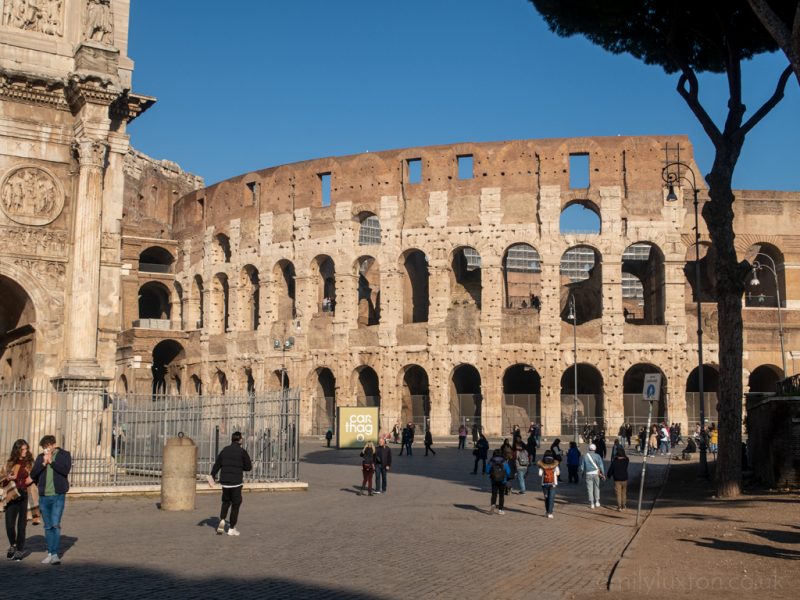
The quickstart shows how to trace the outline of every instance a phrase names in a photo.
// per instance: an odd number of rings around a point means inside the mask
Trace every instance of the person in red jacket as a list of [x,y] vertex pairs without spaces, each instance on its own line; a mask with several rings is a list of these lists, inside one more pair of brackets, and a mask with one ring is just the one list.
[[5,517],[6,531],[10,546],[7,552],[7,558],[16,561],[21,561],[24,556],[24,548],[26,537],[27,511],[28,501],[28,488],[33,482],[30,476],[33,464],[33,460],[27,442],[23,439],[18,439],[13,445],[10,457],[5,465],[4,474],[5,479],[0,483],[4,488],[13,482],[17,497],[7,502],[5,509]]

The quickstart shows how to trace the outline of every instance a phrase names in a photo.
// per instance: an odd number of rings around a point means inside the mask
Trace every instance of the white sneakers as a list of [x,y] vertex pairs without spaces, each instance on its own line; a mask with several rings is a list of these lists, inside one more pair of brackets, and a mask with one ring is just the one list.
[[501,509],[497,511],[499,515],[504,515],[505,513],[505,511]]
[[553,514],[547,514],[547,518],[552,519],[554,518]]
[[220,521],[216,530],[217,535],[223,535],[225,532],[225,521],[224,519],[220,520]]
[[234,527],[230,527],[228,530],[227,534],[230,536],[239,536],[240,534],[240,532]]
[[41,561],[41,564],[47,564],[56,565],[61,564],[61,560],[57,554],[50,554],[48,553],[46,557]]

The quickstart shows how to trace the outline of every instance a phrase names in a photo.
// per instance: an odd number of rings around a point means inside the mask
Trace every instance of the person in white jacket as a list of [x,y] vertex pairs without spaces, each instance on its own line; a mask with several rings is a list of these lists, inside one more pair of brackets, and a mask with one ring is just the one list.
[[585,481],[591,509],[600,508],[600,480],[605,478],[604,464],[602,459],[596,452],[596,448],[595,444],[589,444],[589,450],[582,456],[581,463],[581,468]]

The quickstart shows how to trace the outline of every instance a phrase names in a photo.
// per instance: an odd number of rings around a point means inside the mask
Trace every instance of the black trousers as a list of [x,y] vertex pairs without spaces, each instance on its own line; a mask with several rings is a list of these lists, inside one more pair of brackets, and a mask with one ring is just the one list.
[[491,505],[493,506],[497,505],[501,511],[504,507],[504,499],[506,491],[506,485],[503,483],[498,483],[492,482],[491,501]]
[[486,458],[478,457],[476,457],[474,466],[473,473],[477,473],[478,471],[478,463],[482,461],[482,472],[485,471],[486,463]]
[[429,451],[435,455],[436,453],[430,445],[426,443],[425,446],[425,456],[427,456]]
[[459,436],[458,449],[465,449],[466,436]]
[[[220,520],[228,520],[229,526],[235,528],[237,523],[239,511],[242,501],[242,486],[236,487],[222,488],[222,502],[220,516]],[[230,519],[228,519],[228,512],[230,508]]]
[[5,510],[5,517],[6,531],[10,546],[15,546],[19,553],[23,551],[26,538],[27,512],[28,506],[28,496],[26,492],[22,492],[19,498],[7,504]]

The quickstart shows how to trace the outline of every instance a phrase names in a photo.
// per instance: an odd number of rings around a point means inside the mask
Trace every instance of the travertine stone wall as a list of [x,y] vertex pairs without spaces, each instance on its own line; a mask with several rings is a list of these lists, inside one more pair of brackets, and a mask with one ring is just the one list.
[[[349,406],[363,400],[358,375],[367,366],[377,372],[384,427],[409,416],[403,406],[403,374],[410,365],[420,365],[428,375],[431,425],[435,434],[450,433],[453,418],[454,372],[462,365],[473,365],[479,372],[484,427],[492,434],[503,428],[503,373],[517,363],[531,366],[541,377],[541,419],[551,435],[561,429],[561,377],[573,363],[572,326],[562,319],[569,291],[559,269],[561,257],[571,246],[584,245],[597,249],[602,263],[596,274],[603,305],[600,317],[577,326],[578,362],[594,366],[603,377],[604,417],[614,429],[626,418],[622,397],[625,372],[641,362],[658,367],[666,375],[668,418],[686,422],[685,383],[696,363],[694,307],[683,269],[693,237],[693,216],[689,192],[677,203],[667,202],[660,170],[680,144],[681,159],[693,165],[688,138],[673,136],[532,140],[419,148],[309,161],[250,173],[186,195],[175,203],[172,234],[178,254],[176,280],[184,295],[186,353],[175,367],[183,383],[196,376],[211,390],[222,371],[232,389],[244,390],[249,369],[258,388],[275,388],[284,364],[290,385],[302,388],[303,434],[313,431],[318,421],[319,369],[328,368],[336,378],[336,404]],[[785,218],[800,208],[800,194],[739,191],[737,229],[744,254],[751,245],[768,242],[782,251],[785,266],[787,353],[795,342],[798,259],[799,241]],[[636,241],[657,245],[664,258],[664,325],[637,325],[625,321],[621,288],[622,253]],[[530,243],[542,257],[539,290],[542,311],[505,308],[504,254],[513,243]],[[404,304],[411,302],[404,258],[413,248],[426,254],[429,276],[428,322],[404,324]],[[596,207],[602,220],[601,234],[560,233],[561,210],[575,202]],[[454,253],[467,245],[480,253],[480,292],[462,287],[453,270]],[[747,345],[745,378],[756,366],[782,364],[772,337]],[[331,257],[335,266],[335,313],[321,310],[320,257]],[[380,304],[380,323],[367,326],[368,301],[358,302],[360,257],[375,259],[367,277],[370,301]],[[570,154],[589,154],[590,187],[570,189]],[[747,340],[762,328],[772,333],[775,309],[747,309]],[[359,245],[359,224],[367,214],[379,217],[381,244]],[[706,357],[709,364],[717,363],[713,303],[707,303]],[[253,285],[242,273],[257,270],[259,329],[252,331]],[[474,177],[458,179],[457,156],[473,155]],[[407,160],[421,159],[422,180],[409,182]],[[331,173],[330,206],[322,206],[321,175]],[[220,233],[230,241],[230,260],[226,263],[216,244]],[[290,263],[293,269],[294,303],[280,267]],[[220,280],[228,284],[228,330],[221,329],[225,307]],[[284,353],[273,347],[290,336],[295,344]],[[203,303],[203,327],[194,331]],[[202,300],[196,281],[202,280]]]

